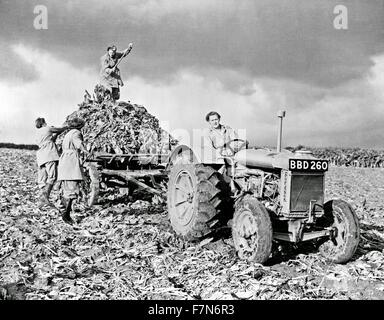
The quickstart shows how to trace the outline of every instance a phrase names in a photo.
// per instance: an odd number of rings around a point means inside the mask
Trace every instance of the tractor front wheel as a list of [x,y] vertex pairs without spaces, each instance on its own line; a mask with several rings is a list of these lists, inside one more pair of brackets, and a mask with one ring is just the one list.
[[330,239],[320,245],[319,249],[322,255],[334,263],[345,263],[350,260],[358,247],[360,236],[360,230],[358,218],[352,207],[346,202],[342,200],[331,200],[324,204],[324,216],[318,219],[318,223],[323,227],[332,228],[334,233]]
[[269,258],[272,248],[272,237],[273,239],[272,224],[269,215],[263,204],[253,197],[251,196],[245,196],[236,206],[232,224],[232,236],[234,241],[234,245],[239,258],[250,261],[250,262],[263,263]]

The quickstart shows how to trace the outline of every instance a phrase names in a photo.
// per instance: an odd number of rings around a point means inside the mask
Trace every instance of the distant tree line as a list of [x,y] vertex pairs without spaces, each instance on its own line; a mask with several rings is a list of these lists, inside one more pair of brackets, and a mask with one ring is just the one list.
[[33,150],[38,150],[38,146],[33,144],[20,144],[8,143],[4,143],[0,142],[0,148],[20,149]]
[[340,166],[345,166],[377,168],[384,168],[384,150],[368,149],[358,148],[326,147],[308,147],[300,145],[296,147],[291,147],[285,148],[292,151],[300,150],[303,149],[312,151],[313,155],[316,157],[329,160],[333,165]]
[[[384,150],[356,148],[328,147],[309,147],[301,145],[294,147],[286,147],[285,149],[292,151],[303,150],[303,149],[312,151],[314,156],[321,159],[326,159],[330,161],[330,163],[336,166],[342,166],[365,167],[375,168],[377,167],[384,168]],[[0,142],[0,148],[22,149],[31,150],[37,150],[39,146],[32,144],[25,144],[3,143]]]

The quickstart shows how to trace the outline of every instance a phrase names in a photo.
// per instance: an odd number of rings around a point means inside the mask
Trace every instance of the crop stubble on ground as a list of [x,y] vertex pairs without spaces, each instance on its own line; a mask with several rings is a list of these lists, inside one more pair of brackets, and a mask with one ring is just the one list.
[[100,205],[92,209],[82,210],[79,206],[74,215],[78,223],[74,228],[64,224],[56,211],[39,211],[36,206],[35,151],[0,149],[0,297],[26,299],[335,299],[384,299],[384,204],[384,169],[342,168],[331,168],[326,180],[326,199],[340,197],[350,202],[356,210],[361,224],[362,238],[354,259],[345,265],[329,264],[317,253],[305,248],[286,248],[281,252],[276,252],[273,259],[265,266],[245,262],[236,258],[231,239],[227,237],[215,241],[192,244],[184,242],[175,236],[169,225],[165,208],[140,199],[127,203],[112,195]]

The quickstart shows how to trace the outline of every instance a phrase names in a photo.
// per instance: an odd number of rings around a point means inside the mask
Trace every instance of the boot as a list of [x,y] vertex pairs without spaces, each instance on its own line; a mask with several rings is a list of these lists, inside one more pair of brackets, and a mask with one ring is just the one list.
[[52,190],[53,190],[55,185],[53,184],[47,184],[47,197],[49,205],[52,208],[58,210],[58,208],[51,202],[49,200],[50,195]]
[[66,204],[66,199],[61,195],[60,194],[58,208],[60,212],[63,212],[65,210]]
[[39,207],[39,209],[41,209],[45,206],[47,206],[56,209],[56,207],[49,201],[49,197],[53,187],[53,184],[46,184],[44,189],[42,192],[41,199]]
[[46,186],[47,198],[49,202],[49,197],[54,185],[50,183],[47,183]]
[[63,198],[63,201],[65,208],[62,214],[62,217],[63,221],[71,225],[75,223],[74,222],[70,216],[73,199],[69,199]]
[[47,204],[46,200],[47,196],[46,198],[46,192],[45,188],[41,190],[41,194],[40,195],[38,204],[38,208],[41,209]]
[[47,184],[46,187],[46,198],[48,203],[52,206],[53,206],[51,202],[49,200],[50,195],[54,185],[52,184]]
[[41,209],[48,207],[51,207],[52,205],[49,201],[48,191],[47,184],[41,192],[40,198],[39,200],[39,204],[38,208]]

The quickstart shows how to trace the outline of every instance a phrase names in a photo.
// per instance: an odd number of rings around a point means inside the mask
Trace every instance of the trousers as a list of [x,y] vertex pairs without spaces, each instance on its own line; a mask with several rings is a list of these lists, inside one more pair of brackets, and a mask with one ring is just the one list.
[[37,182],[40,189],[44,188],[46,184],[54,184],[57,179],[57,166],[58,162],[56,161],[49,161],[44,164],[40,166],[39,165],[38,171]]

